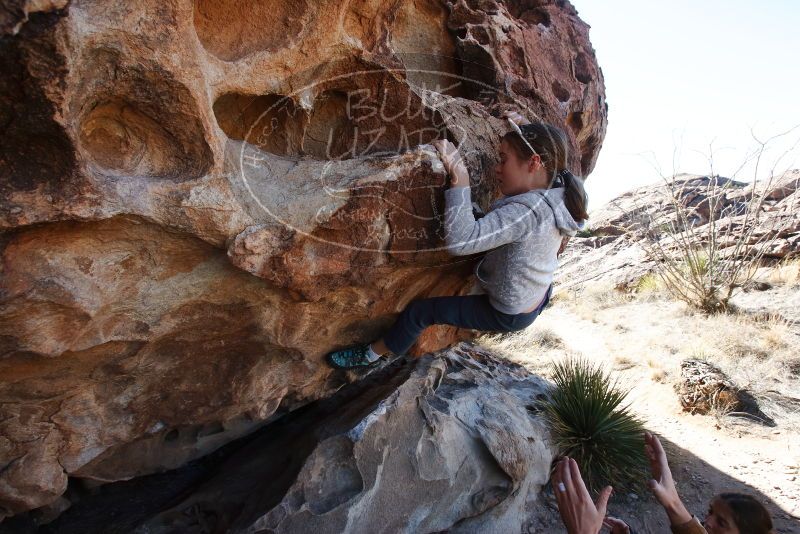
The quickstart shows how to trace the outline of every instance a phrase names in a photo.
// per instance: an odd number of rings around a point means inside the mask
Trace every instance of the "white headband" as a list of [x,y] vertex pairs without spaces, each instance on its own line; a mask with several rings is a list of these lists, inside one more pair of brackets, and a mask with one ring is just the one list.
[[538,155],[537,152],[525,138],[519,126],[509,117],[505,118],[516,132],[517,132],[528,147],[533,153],[534,155]]

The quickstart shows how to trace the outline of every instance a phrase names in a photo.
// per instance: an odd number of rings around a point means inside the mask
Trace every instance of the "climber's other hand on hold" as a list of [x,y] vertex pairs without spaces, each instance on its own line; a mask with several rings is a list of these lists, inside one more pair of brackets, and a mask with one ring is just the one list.
[[467,169],[457,147],[453,143],[446,139],[435,140],[432,144],[439,153],[446,171],[450,177],[450,183],[451,187],[469,187],[469,177]]

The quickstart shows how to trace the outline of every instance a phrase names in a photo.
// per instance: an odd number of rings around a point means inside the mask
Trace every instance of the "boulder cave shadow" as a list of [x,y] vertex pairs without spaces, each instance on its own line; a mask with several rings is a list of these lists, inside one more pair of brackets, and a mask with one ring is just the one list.
[[[680,495],[689,512],[693,514],[702,522],[706,515],[708,504],[715,495],[725,492],[735,492],[749,494],[765,505],[771,515],[776,534],[800,533],[800,518],[791,514],[746,481],[718,469],[692,453],[688,444],[678,444],[658,436],[668,455],[670,467]],[[639,534],[670,534],[670,529],[666,513],[644,486],[636,495],[614,493],[609,501],[608,514],[624,520]],[[552,514],[554,532],[567,532],[559,520],[552,491],[548,484],[544,491],[546,498],[549,502]],[[707,475],[693,477],[701,472]],[[700,435],[694,439],[703,439]],[[605,534],[609,529],[602,529]]]
[[[231,442],[212,453],[173,470],[91,488],[72,478],[66,496],[74,501],[71,507],[47,524],[37,525],[37,510],[10,517],[0,524],[0,534],[102,532],[107,534],[132,532],[149,519],[167,510],[180,516],[176,532],[219,533],[228,532],[271,509],[282,499],[308,456],[319,442],[330,436],[345,432],[404,381],[413,368],[409,360],[399,359],[357,381],[344,385],[333,395],[293,411],[247,436]],[[670,460],[670,465],[680,493],[690,512],[702,520],[705,516],[707,504],[715,494],[725,491],[748,493],[763,502],[772,515],[776,533],[800,533],[800,522],[747,482],[715,468],[692,453],[689,444],[677,444],[661,438]],[[663,510],[645,489],[635,497],[628,494],[613,494],[607,513],[623,519],[640,533],[670,533],[668,522]],[[544,504],[527,532],[565,532],[554,504],[552,488],[547,484],[541,494]],[[217,500],[203,499],[203,488],[224,487],[224,497]],[[699,472],[706,473],[704,477],[692,477]]]
[[[65,495],[73,504],[49,523],[40,524],[41,510],[33,510],[13,516],[0,523],[0,534],[83,534],[88,533],[119,534],[132,532],[160,513],[168,510],[175,522],[167,527],[170,532],[226,533],[277,505],[290,487],[306,460],[318,443],[331,436],[345,433],[370,412],[408,377],[415,366],[410,358],[398,358],[372,372],[334,370],[330,378],[338,388],[335,393],[289,412],[260,428],[176,469],[95,486],[71,476]],[[213,490],[223,488],[223,495],[217,498],[192,502],[192,497],[209,487]]]

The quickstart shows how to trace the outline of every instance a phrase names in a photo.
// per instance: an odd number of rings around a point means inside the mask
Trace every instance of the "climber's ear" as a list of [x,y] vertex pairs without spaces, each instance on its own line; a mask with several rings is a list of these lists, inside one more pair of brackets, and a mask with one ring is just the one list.
[[538,154],[534,154],[529,160],[528,167],[531,172],[535,171],[539,167],[543,167],[543,163],[540,156]]

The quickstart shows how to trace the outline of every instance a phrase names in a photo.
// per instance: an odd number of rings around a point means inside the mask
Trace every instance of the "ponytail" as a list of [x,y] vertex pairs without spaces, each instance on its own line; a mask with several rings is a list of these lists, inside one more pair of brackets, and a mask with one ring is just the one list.
[[564,196],[564,203],[570,213],[575,220],[580,222],[589,218],[587,211],[588,198],[584,187],[584,183],[582,179],[576,176],[568,169],[564,168],[558,174],[562,185],[565,189]]

